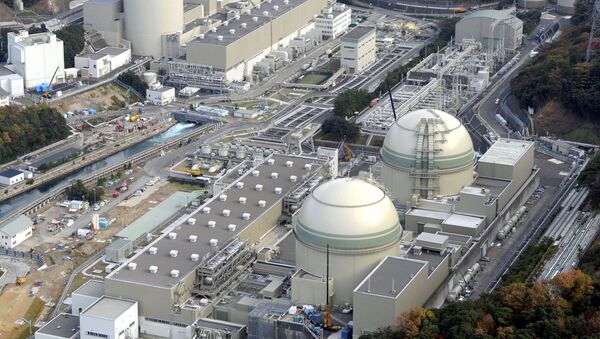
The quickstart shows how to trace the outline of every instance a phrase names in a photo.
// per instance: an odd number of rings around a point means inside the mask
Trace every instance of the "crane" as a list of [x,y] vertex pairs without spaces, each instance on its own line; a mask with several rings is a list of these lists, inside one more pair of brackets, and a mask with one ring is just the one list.
[[45,98],[49,99],[53,96],[49,93],[52,87],[52,84],[60,67],[57,67],[55,70],[53,75],[48,85],[47,89],[43,92],[42,96]]

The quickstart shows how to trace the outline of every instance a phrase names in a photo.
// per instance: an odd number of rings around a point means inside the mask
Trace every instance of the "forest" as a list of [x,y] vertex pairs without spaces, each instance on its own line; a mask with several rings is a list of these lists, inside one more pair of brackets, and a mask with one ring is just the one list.
[[50,144],[66,138],[70,133],[64,118],[60,113],[44,104],[44,105],[29,106],[22,108],[18,106],[12,106],[0,107],[0,163],[11,161],[20,156]]
[[589,188],[590,192],[589,196],[592,207],[596,209],[600,209],[600,153],[591,159],[587,166],[583,170],[578,178],[578,185]]
[[77,25],[72,25],[63,28],[55,32],[56,36],[63,41],[64,47],[64,60],[65,68],[70,68],[74,67],[74,59],[76,55],[80,54],[85,46],[84,30],[83,26]]
[[[519,74],[511,83],[512,89],[523,108],[530,106],[538,110],[551,100],[556,100],[576,114],[587,121],[596,123],[600,122],[600,54],[590,62],[586,62],[586,50],[588,42],[590,27],[590,14],[592,10],[593,0],[581,0],[576,3],[576,11],[571,20],[572,26],[563,29],[563,32],[556,42],[545,46],[535,58],[521,70]],[[598,46],[598,41],[593,43]]]

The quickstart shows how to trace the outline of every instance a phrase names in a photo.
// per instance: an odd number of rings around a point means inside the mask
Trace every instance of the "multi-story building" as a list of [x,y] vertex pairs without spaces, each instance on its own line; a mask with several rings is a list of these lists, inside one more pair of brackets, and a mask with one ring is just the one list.
[[81,70],[85,70],[91,78],[99,78],[106,75],[115,70],[131,62],[131,50],[129,49],[112,47],[106,47],[94,53],[85,53],[75,57],[75,67]]
[[32,236],[33,225],[33,221],[29,217],[22,215],[19,216],[0,225],[0,248],[5,248],[10,249],[14,248],[27,239]]
[[341,42],[341,66],[346,68],[351,73],[359,73],[376,61],[376,31],[375,27],[360,26],[355,28],[342,37]]
[[55,34],[47,32],[30,35],[27,31],[21,31],[17,33],[8,33],[8,68],[23,77],[26,89],[49,83],[56,73],[55,81],[59,80],[64,77],[64,58],[63,41],[57,38]]
[[335,39],[345,33],[351,23],[351,15],[352,9],[344,4],[335,4],[334,6],[323,10],[321,12],[315,19],[317,29],[320,33],[323,40],[328,39]]
[[474,12],[460,20],[456,25],[456,40],[460,42],[464,39],[474,39],[482,43],[484,48],[488,48],[495,49],[502,48],[506,50],[513,51],[521,45],[523,33],[523,22],[515,16],[511,10],[482,10]]

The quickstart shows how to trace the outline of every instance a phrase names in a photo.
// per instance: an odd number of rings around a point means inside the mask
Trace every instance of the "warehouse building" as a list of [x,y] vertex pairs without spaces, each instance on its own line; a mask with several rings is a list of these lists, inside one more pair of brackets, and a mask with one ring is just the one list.
[[376,31],[375,27],[356,27],[341,38],[341,66],[346,68],[351,73],[359,73],[375,62],[376,58]]
[[28,217],[24,215],[20,215],[17,217],[9,220],[0,225],[0,247],[7,249],[13,249],[23,242],[32,236],[33,226],[33,221]]
[[523,33],[523,22],[515,16],[514,11],[509,10],[480,10],[471,13],[462,19],[457,23],[455,28],[456,34],[456,40],[460,42],[466,39],[473,39],[482,43],[484,48],[489,49],[497,49],[502,48],[509,51],[514,51],[521,46]]
[[11,186],[16,184],[25,180],[25,173],[22,171],[14,169],[8,169],[1,172],[0,173],[0,184],[6,186]]
[[24,84],[26,88],[32,88],[44,84],[48,84],[51,80],[54,74],[56,74],[54,81],[60,82],[64,75],[64,59],[63,42],[59,39],[53,33],[47,32],[30,35],[27,31],[21,31],[17,33],[9,32],[7,37],[8,43],[8,51],[7,68],[21,76],[24,80]]

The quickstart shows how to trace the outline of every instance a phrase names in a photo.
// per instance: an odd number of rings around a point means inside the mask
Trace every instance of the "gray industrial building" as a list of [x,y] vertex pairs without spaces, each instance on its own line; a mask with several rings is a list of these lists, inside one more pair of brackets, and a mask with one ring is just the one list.
[[471,13],[462,19],[457,23],[455,28],[457,41],[461,42],[465,39],[473,39],[482,43],[484,48],[489,49],[503,49],[514,52],[522,43],[523,31],[523,22],[515,16],[514,10],[509,9],[507,10],[479,10]]

